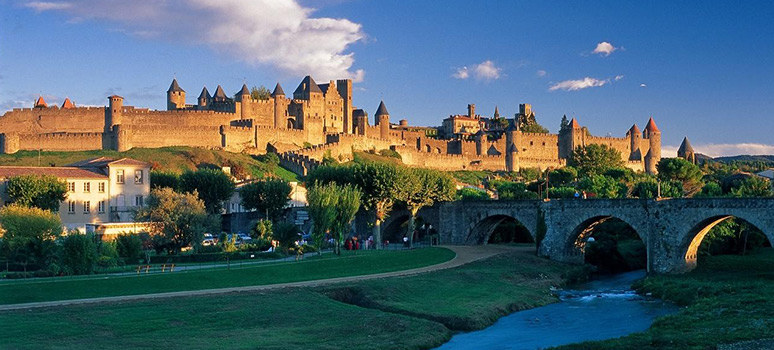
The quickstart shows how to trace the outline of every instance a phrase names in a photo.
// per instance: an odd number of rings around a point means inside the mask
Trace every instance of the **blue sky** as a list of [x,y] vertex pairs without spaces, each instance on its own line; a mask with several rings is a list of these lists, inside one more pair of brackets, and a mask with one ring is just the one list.
[[437,125],[447,115],[465,113],[467,103],[475,103],[480,114],[491,115],[496,104],[502,114],[512,117],[520,103],[531,103],[539,121],[555,133],[562,115],[575,116],[596,135],[622,136],[634,122],[642,128],[652,114],[663,133],[664,149],[675,149],[687,135],[697,151],[714,155],[741,154],[774,154],[774,98],[772,58],[774,54],[774,5],[764,1],[689,2],[675,1],[633,2],[396,1],[188,0],[148,1],[88,0],[26,1],[0,0],[0,109],[30,106],[39,93],[56,104],[68,96],[80,105],[105,105],[108,94],[124,95],[127,104],[161,109],[165,107],[165,92],[174,75],[193,101],[205,84],[212,92],[218,83],[234,94],[243,84],[273,86],[278,80],[289,93],[309,73],[319,82],[346,77],[356,79],[354,104],[372,114],[383,98],[394,120],[405,118],[416,125]]

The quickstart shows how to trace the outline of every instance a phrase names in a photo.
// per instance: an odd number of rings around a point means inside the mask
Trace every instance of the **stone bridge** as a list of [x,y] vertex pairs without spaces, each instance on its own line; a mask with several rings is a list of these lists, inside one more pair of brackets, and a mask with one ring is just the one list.
[[[765,234],[770,243],[774,244],[774,198],[745,199],[733,198],[709,198],[705,199],[615,199],[492,201],[454,202],[441,203],[429,209],[436,212],[430,214],[435,220],[442,244],[486,244],[495,227],[504,220],[514,219],[526,227],[536,242],[540,241],[538,255],[559,261],[573,263],[583,263],[585,243],[594,226],[610,218],[617,218],[629,224],[637,233],[647,247],[647,268],[649,272],[662,273],[679,273],[689,271],[696,266],[697,251],[704,236],[713,226],[730,217],[740,218],[755,226]],[[539,232],[545,232],[545,236],[539,241],[535,235]]]

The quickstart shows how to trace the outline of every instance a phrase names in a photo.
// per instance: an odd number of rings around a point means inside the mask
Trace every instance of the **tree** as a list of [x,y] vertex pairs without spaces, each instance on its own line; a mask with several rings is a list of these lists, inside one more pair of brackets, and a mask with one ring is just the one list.
[[313,223],[313,239],[318,249],[322,246],[323,239],[326,232],[330,232],[335,241],[334,252],[340,255],[342,246],[349,233],[351,223],[360,207],[361,193],[357,188],[350,184],[344,185],[338,185],[334,183],[316,184],[308,192],[309,210]]
[[290,247],[294,245],[296,241],[300,238],[299,233],[299,228],[295,224],[287,222],[280,222],[273,226],[273,232],[272,236],[274,240],[278,241],[281,248],[286,252],[287,252]]
[[678,181],[663,181],[659,183],[654,179],[646,179],[635,184],[632,191],[632,196],[645,199],[646,198],[650,199],[658,197],[659,191],[659,185],[660,187],[660,191],[661,197],[668,198],[679,198],[683,197],[683,189],[682,184]]
[[706,182],[702,188],[701,192],[696,195],[698,197],[723,197],[723,192],[722,188],[720,184],[714,181]]
[[133,264],[138,262],[143,257],[142,240],[138,234],[123,233],[117,236],[116,241],[116,249],[119,257],[123,259],[125,263]]
[[699,167],[692,163],[682,158],[664,158],[657,163],[658,177],[663,181],[671,181],[673,180],[682,182],[683,191],[684,195],[690,197],[701,191],[703,184],[701,180],[703,175]]
[[523,183],[519,182],[502,181],[498,181],[493,183],[495,189],[498,193],[498,200],[512,200],[533,199],[537,199],[538,197],[537,193],[528,190],[527,185]]
[[331,185],[332,183],[325,185],[316,185],[311,187],[307,193],[308,207],[309,214],[312,219],[312,238],[319,255],[321,251],[325,238],[325,234],[331,230],[334,225],[336,217],[336,208],[337,194],[334,192],[336,188]]
[[420,209],[426,206],[430,206],[437,202],[454,200],[455,194],[455,188],[453,179],[447,174],[434,170],[414,168],[407,168],[402,173],[400,184],[398,191],[398,197],[406,206],[410,213],[407,232],[409,247],[412,245],[415,226],[415,221],[416,215]]
[[752,176],[743,179],[736,183],[734,187],[731,187],[730,194],[735,197],[770,197],[773,195],[771,186],[768,179],[756,176]]
[[567,164],[577,169],[579,175],[584,176],[589,176],[602,174],[609,169],[619,167],[623,167],[624,164],[619,151],[606,145],[591,144],[584,147],[579,147],[574,150]]
[[251,96],[253,99],[262,100],[267,100],[271,98],[271,91],[267,88],[265,86],[261,85],[260,87],[253,86],[251,89]]
[[335,251],[339,256],[341,253],[341,248],[345,240],[349,235],[351,224],[354,219],[356,214],[360,207],[361,193],[357,188],[351,185],[339,186],[332,184],[336,193],[335,211],[336,215],[333,223],[332,230],[334,238],[336,242]]
[[220,214],[222,207],[222,203],[230,198],[233,193],[235,186],[227,174],[220,170],[212,169],[200,169],[196,171],[186,171],[180,177],[180,190],[183,192],[197,193],[199,197],[204,203],[208,213],[213,214]]
[[593,175],[582,178],[578,183],[578,187],[579,189],[588,193],[593,194],[600,198],[621,198],[626,197],[628,190],[626,185],[608,176],[602,175]]
[[152,170],[150,173],[151,189],[167,187],[176,190],[180,187],[180,175],[172,172],[167,172]]
[[316,168],[307,178],[307,185],[312,186],[316,183],[324,184],[333,182],[340,185],[349,184],[355,185],[361,192],[364,207],[369,213],[373,219],[373,237],[379,249],[381,241],[381,224],[390,213],[394,204],[397,199],[398,189],[400,185],[400,173],[403,168],[391,163],[375,162],[365,162],[348,165],[326,165]]
[[60,202],[66,199],[68,190],[66,182],[60,180],[54,176],[50,175],[22,175],[9,178],[6,189],[6,192],[10,198],[9,202],[28,207],[34,207],[55,212],[59,211]]
[[11,204],[0,209],[0,223],[2,227],[1,244],[3,254],[10,260],[16,261],[24,266],[25,273],[28,263],[36,263],[40,265],[46,265],[54,257],[54,241],[62,234],[62,224],[58,216],[50,211],[34,207],[26,207],[15,204]]
[[560,131],[565,131],[563,130],[568,129],[570,124],[566,114],[562,117],[560,124]]
[[470,188],[466,187],[459,190],[457,190],[456,199],[463,201],[472,201],[489,200],[491,199],[486,191],[474,188]]
[[569,185],[574,182],[578,175],[577,170],[572,167],[563,167],[565,168],[560,168],[550,171],[548,175],[549,179],[549,185],[553,187],[561,187]]
[[364,208],[369,211],[373,219],[373,228],[372,233],[377,249],[381,246],[382,241],[381,228],[381,224],[389,215],[398,196],[401,176],[401,168],[393,164],[369,162],[357,165],[354,170],[353,177],[355,185],[362,191]]
[[548,129],[544,127],[537,122],[533,112],[531,115],[517,114],[515,118],[519,129],[523,132],[532,133],[548,133]]
[[270,178],[265,180],[254,182],[244,186],[240,190],[242,206],[249,210],[255,209],[261,212],[265,212],[270,219],[276,219],[282,212],[289,199],[289,195],[292,189],[288,183],[281,179]]
[[199,198],[197,192],[181,194],[167,188],[152,190],[146,206],[140,208],[136,214],[136,220],[148,222],[149,227],[154,243],[154,248],[159,252],[166,250],[170,253],[177,253],[181,248],[200,242],[203,234],[211,223],[203,201]]
[[63,241],[62,258],[62,263],[71,273],[76,275],[89,274],[93,273],[97,261],[98,255],[97,248],[94,242],[94,237],[90,235],[81,234],[76,231],[68,234]]

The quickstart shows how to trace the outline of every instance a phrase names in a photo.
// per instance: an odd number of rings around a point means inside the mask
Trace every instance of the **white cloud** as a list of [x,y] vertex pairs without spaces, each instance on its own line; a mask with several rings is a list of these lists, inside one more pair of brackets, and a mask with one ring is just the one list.
[[618,75],[616,76],[615,76],[614,80],[617,81],[618,81],[624,78],[624,75]]
[[345,19],[321,17],[312,17],[313,9],[304,7],[295,0],[255,0],[247,2],[239,0],[178,0],[156,1],[92,0],[81,0],[76,2],[53,1],[28,3],[23,5],[39,11],[60,11],[69,15],[71,23],[93,20],[108,21],[114,29],[145,39],[151,38],[179,44],[198,45],[204,44],[213,50],[251,64],[271,66],[285,72],[297,75],[311,74],[318,80],[323,81],[339,78],[350,78],[357,81],[364,79],[364,71],[353,69],[354,54],[348,51],[349,46],[366,38],[361,25]]
[[469,72],[467,67],[460,67],[462,68],[458,68],[456,72],[452,75],[454,78],[461,79],[465,79],[469,78]]
[[644,83],[642,83],[641,82],[640,87],[646,87],[648,86]]
[[774,154],[774,145],[755,143],[739,143],[735,144],[704,144],[694,145],[694,150],[699,153],[714,157],[722,156],[743,155],[770,155]]
[[592,87],[599,87],[604,85],[610,82],[610,79],[602,80],[590,77],[586,77],[578,80],[567,80],[559,82],[554,84],[549,87],[549,91],[563,90],[568,91],[574,91]]
[[542,77],[546,76],[547,72],[544,70],[538,70],[536,73],[536,74],[538,77]]
[[491,60],[486,60],[480,64],[476,65],[474,71],[475,69],[475,74],[477,79],[486,80],[495,80],[500,78],[501,68],[497,67]]
[[591,53],[598,54],[605,56],[608,56],[615,51],[619,49],[619,48],[614,47],[611,43],[604,41],[599,43],[598,43],[596,47]]
[[486,60],[481,63],[472,65],[472,69],[470,69],[466,66],[461,67],[456,69],[456,72],[451,76],[458,79],[467,79],[471,76],[471,72],[476,79],[481,80],[486,80],[486,81],[499,79],[502,69],[496,66],[494,62],[490,60]]
[[50,10],[60,10],[65,9],[71,7],[71,4],[67,2],[52,2],[36,1],[35,1],[24,4],[25,7],[31,8],[38,12]]

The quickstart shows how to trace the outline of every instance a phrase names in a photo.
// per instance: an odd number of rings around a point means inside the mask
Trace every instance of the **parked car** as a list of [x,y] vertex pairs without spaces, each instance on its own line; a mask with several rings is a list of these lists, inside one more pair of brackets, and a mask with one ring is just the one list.
[[203,236],[202,246],[211,246],[216,244],[218,242],[217,241],[213,235],[209,233],[205,233]]

